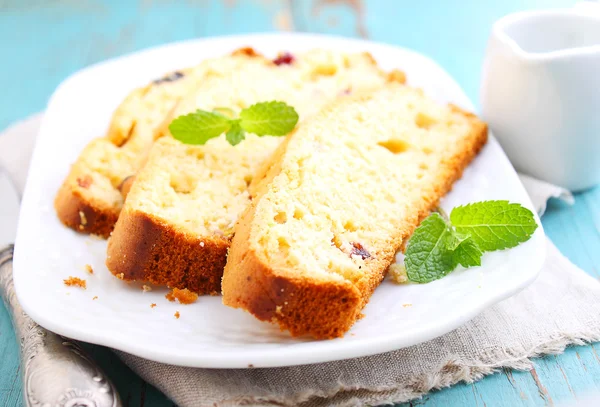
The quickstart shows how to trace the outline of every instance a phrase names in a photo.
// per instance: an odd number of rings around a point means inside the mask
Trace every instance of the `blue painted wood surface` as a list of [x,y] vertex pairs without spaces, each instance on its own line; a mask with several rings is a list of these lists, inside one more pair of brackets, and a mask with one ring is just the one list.
[[[453,75],[477,105],[480,68],[490,27],[494,20],[509,12],[546,7],[570,6],[575,2],[563,0],[467,0],[459,2],[424,0],[417,1],[355,0],[259,0],[187,1],[141,0],[136,2],[121,0],[0,0],[0,130],[12,122],[44,109],[48,98],[60,81],[70,74],[94,62],[163,43],[192,38],[237,33],[294,30],[336,34],[354,37],[364,36],[374,40],[416,49],[436,60]],[[536,359],[534,372],[501,371],[473,384],[461,384],[431,394],[410,404],[430,406],[536,406],[569,403],[592,392],[600,392],[600,344],[569,348],[564,354]],[[545,231],[564,254],[591,275],[600,279],[600,188],[577,195],[574,207],[552,202],[543,220]],[[168,406],[173,405],[165,396],[136,376],[108,350],[97,346],[86,346],[116,383],[126,406]],[[0,304],[0,406],[22,406],[17,345],[6,311]]]

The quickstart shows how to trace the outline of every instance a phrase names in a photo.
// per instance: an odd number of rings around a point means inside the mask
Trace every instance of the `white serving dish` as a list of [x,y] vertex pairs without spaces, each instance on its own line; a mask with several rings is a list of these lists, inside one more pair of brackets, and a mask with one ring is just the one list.
[[[398,68],[405,71],[409,82],[441,102],[451,102],[473,111],[472,104],[451,77],[433,61],[413,51],[371,42],[316,35],[290,34],[237,36],[189,41],[155,48],[104,62],[82,70],[63,82],[50,100],[36,145],[22,206],[14,262],[14,278],[18,297],[25,311],[42,326],[67,337],[107,346],[160,362],[196,367],[235,368],[297,365],[350,358],[390,351],[429,340],[457,328],[491,305],[516,293],[535,280],[545,256],[544,236],[541,226],[529,241],[512,250],[485,254],[482,267],[459,271],[431,284],[398,286],[387,280],[378,288],[364,312],[365,316],[341,339],[319,341],[291,338],[288,334],[241,311],[224,307],[219,297],[202,297],[192,305],[171,304],[164,297],[166,288],[143,293],[139,284],[126,284],[112,276],[104,266],[106,242],[93,237],[80,235],[62,226],[53,210],[53,199],[71,164],[89,140],[105,133],[113,110],[132,88],[143,84],[167,71],[195,64],[203,58],[221,55],[241,46],[250,45],[270,56],[283,49],[293,51],[315,47],[370,51],[385,69]],[[496,140],[492,138],[442,204],[446,211],[459,204],[489,199],[507,199],[534,209],[514,170]],[[71,275],[87,279],[87,290],[66,287],[62,281]],[[95,273],[89,276],[84,269],[85,264],[91,264]],[[176,311],[181,313],[180,319],[173,318]]]

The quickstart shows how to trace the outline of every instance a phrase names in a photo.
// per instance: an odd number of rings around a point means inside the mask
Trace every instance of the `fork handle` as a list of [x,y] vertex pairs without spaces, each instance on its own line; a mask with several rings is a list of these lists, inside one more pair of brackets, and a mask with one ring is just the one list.
[[20,344],[24,399],[25,405],[29,407],[54,406],[73,407],[118,407],[122,405],[115,387],[93,360],[74,342],[48,331],[37,324],[24,312],[19,304],[15,294],[12,271],[14,245],[0,249],[0,294],[11,316],[15,332]]

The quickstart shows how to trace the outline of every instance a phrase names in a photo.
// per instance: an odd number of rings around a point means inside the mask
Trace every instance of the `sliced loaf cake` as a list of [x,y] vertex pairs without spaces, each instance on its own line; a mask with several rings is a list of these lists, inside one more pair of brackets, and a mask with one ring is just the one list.
[[[269,157],[283,139],[275,137],[259,137],[249,134],[242,143],[232,147],[222,136],[202,146],[184,145],[167,136],[156,143],[145,166],[136,177],[109,243],[106,264],[112,273],[125,280],[139,280],[181,289],[186,288],[202,294],[216,294],[220,292],[220,283],[235,222],[250,200],[247,187],[265,159]],[[219,107],[239,110],[258,102],[275,100],[284,101],[295,108],[302,121],[339,96],[381,87],[389,80],[404,80],[400,72],[388,74],[380,70],[369,54],[346,54],[338,52],[315,50],[288,58],[288,63],[259,66],[247,65],[236,71],[209,77],[188,97],[180,102],[170,115],[171,119],[198,109],[209,110]],[[162,134],[168,134],[167,124],[171,120],[166,120]]]
[[71,168],[55,199],[55,208],[62,223],[78,232],[95,234],[107,238],[114,226],[123,204],[123,198],[120,188],[126,178],[136,173],[146,157],[154,141],[157,130],[179,101],[192,92],[208,78],[218,75],[226,75],[250,65],[272,65],[271,61],[260,56],[248,49],[235,51],[234,55],[204,61],[196,67],[170,73],[131,93],[115,111],[106,136],[92,140],[85,148]]
[[236,225],[222,284],[223,302],[227,305],[248,311],[260,320],[271,321],[295,335],[309,335],[316,338],[341,337],[361,315],[361,311],[382,279],[395,254],[419,223],[448,191],[487,140],[486,125],[472,115],[452,106],[443,106],[424,96],[421,91],[403,85],[390,85],[371,94],[339,100],[293,132],[274,155],[266,172],[252,181],[253,201]]

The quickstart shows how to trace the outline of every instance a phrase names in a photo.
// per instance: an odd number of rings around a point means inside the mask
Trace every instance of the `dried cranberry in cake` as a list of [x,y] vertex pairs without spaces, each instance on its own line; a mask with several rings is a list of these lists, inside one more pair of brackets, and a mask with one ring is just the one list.
[[371,255],[363,246],[363,245],[357,242],[351,242],[352,248],[350,255],[351,257],[354,256],[359,256],[364,260],[371,257]]
[[91,176],[86,174],[84,177],[78,177],[76,180],[76,181],[79,186],[79,187],[87,189],[92,185],[93,181],[92,177]]
[[288,52],[284,52],[286,53],[281,54],[275,59],[273,60],[274,64],[278,65],[288,65],[293,63],[295,59],[293,55]]
[[157,85],[160,84],[167,82],[173,82],[178,80],[184,77],[185,76],[181,71],[176,71],[163,77],[155,80],[154,79],[153,84]]

